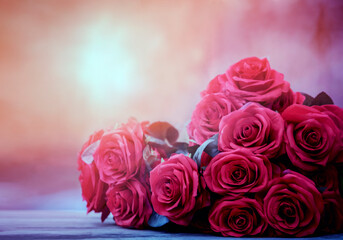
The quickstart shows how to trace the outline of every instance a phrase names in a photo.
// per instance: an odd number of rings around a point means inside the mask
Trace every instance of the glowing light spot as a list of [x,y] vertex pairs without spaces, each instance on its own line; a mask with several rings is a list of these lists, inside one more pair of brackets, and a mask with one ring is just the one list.
[[127,35],[124,27],[117,27],[112,25],[108,18],[104,18],[88,28],[85,35],[85,44],[81,47],[80,58],[80,63],[78,73],[79,80],[86,89],[86,90],[91,102],[97,105],[102,104],[108,105],[109,103],[113,104],[127,97],[131,93],[133,82],[134,59],[131,56],[129,50],[125,45],[125,41]]

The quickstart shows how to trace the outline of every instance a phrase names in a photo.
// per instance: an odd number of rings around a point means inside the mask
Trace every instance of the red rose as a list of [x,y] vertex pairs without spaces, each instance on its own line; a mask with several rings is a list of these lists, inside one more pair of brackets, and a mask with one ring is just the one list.
[[275,229],[278,235],[286,235],[298,237],[302,237],[310,235],[314,233],[318,226],[320,221],[320,217],[323,210],[323,200],[321,195],[311,180],[300,174],[286,169],[283,176],[273,179],[270,183],[270,188],[264,199],[264,209],[269,225]]
[[214,135],[218,133],[219,127],[219,123],[222,117],[233,111],[238,109],[243,105],[236,100],[234,98],[225,96],[223,93],[215,93],[213,94],[209,94],[203,97],[196,107],[192,115],[191,121],[187,128],[189,136],[196,141],[200,145],[208,139]]
[[148,226],[148,221],[153,211],[150,202],[149,198],[150,196],[149,189],[144,185],[134,178],[128,180],[122,184],[114,184],[108,189],[107,194],[108,199],[107,201],[107,205],[111,212],[113,216],[115,223],[120,226],[124,227],[143,228],[144,226]]
[[245,149],[241,149],[233,151],[220,153],[213,158],[207,167],[204,173],[204,176],[206,183],[210,190],[216,193],[224,195],[224,194],[235,195],[247,193],[256,193],[266,188],[272,177],[272,166],[268,159],[262,155],[256,155]]
[[275,110],[281,113],[289,106],[295,104],[303,104],[305,98],[301,93],[297,92],[294,93],[290,88],[289,91],[284,93],[282,93],[282,95],[274,101],[270,107],[272,110]]
[[166,161],[161,163],[150,172],[150,183],[152,194],[151,200],[154,210],[159,214],[165,216],[174,223],[185,226],[189,224],[196,210],[202,208],[208,201],[198,194],[201,183],[199,179],[198,169],[196,163],[190,158],[181,154],[174,154]]
[[203,151],[201,156],[200,167],[202,168],[207,167],[210,162],[213,158],[214,157],[212,157],[204,151]]
[[103,181],[109,184],[119,184],[124,182],[142,172],[145,168],[143,157],[144,142],[143,137],[143,130],[141,124],[132,119],[126,124],[124,124],[119,128],[105,134],[102,138],[99,146],[94,155],[95,162],[99,170],[100,178]]
[[343,141],[343,109],[335,105],[324,105],[320,106],[312,106],[316,109],[326,114],[333,120],[337,127],[340,131],[340,136],[342,143]]
[[339,186],[338,173],[336,167],[332,165],[328,165],[325,169],[322,169],[319,171],[312,172],[308,174],[308,177],[312,180],[313,180],[316,185],[316,187],[321,189],[323,191],[334,191],[339,192]]
[[335,105],[323,105],[319,106],[314,106],[312,107],[328,115],[335,123],[337,127],[341,130],[341,134],[343,134],[343,109]]
[[230,236],[237,237],[257,235],[261,235],[266,229],[267,225],[261,204],[257,200],[244,197],[240,198],[232,198],[227,196],[221,199],[214,204],[211,209],[209,215],[209,220],[212,230],[216,232],[220,232],[224,236]]
[[330,116],[325,111],[321,111],[315,107],[310,107],[296,104],[291,106],[284,110],[282,116],[286,122],[285,140],[287,153],[293,165],[305,171],[313,171],[326,166],[330,162],[335,158],[342,148],[341,130],[337,126]]
[[[255,57],[252,57],[243,59],[230,67],[225,74],[218,75],[212,80],[210,82],[207,88],[201,95],[204,96],[209,93],[226,92],[230,95],[241,99],[245,102],[257,102],[265,106],[271,107],[274,103],[274,108],[278,105],[281,107],[288,102],[291,102],[291,97],[289,93],[290,87],[288,82],[284,80],[283,74],[271,69],[268,61],[266,58],[262,59]],[[298,94],[295,98],[300,97]]]
[[106,205],[106,191],[108,188],[107,184],[100,180],[98,170],[94,162],[88,164],[82,161],[81,156],[85,149],[93,143],[101,139],[104,132],[102,129],[89,137],[89,140],[83,145],[82,149],[79,154],[78,159],[78,169],[80,173],[79,179],[81,186],[83,200],[87,201],[87,211],[88,213],[92,211],[97,212],[102,212],[102,216],[101,218],[103,222],[109,214],[109,211]]
[[219,74],[221,75],[217,75],[214,79],[212,79],[209,83],[206,90],[202,92],[201,91],[201,96],[203,97],[207,95],[207,94],[225,92],[226,90],[226,84],[227,78],[225,74]]
[[276,157],[282,153],[283,149],[284,122],[280,114],[255,103],[250,103],[238,110],[233,112],[222,118],[222,119],[219,125],[219,133],[218,144],[219,150],[224,151],[235,149],[247,148],[256,154],[261,154],[267,156],[268,158],[272,158]]
[[332,191],[327,191],[322,194],[324,203],[324,210],[321,218],[320,229],[321,232],[331,233],[335,233],[342,232],[343,230],[343,199],[339,194],[339,193]]
[[226,84],[226,88],[231,94],[235,96],[243,99],[247,102],[257,102],[263,105],[268,106],[278,98],[284,93],[288,92],[289,88],[289,83],[284,80],[283,74],[280,73],[270,68],[269,62],[266,58],[260,59],[256,57],[249,57],[251,58],[246,58],[233,65],[227,70],[226,75],[227,79]]

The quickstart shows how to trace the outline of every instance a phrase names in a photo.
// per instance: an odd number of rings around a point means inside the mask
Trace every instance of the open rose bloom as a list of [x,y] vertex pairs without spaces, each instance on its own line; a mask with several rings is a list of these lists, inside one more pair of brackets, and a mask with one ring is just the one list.
[[179,140],[179,131],[167,122],[142,122],[132,119],[114,129],[101,130],[92,135],[81,149],[78,159],[79,178],[82,190],[82,197],[86,202],[87,210],[101,213],[102,222],[111,214],[117,226],[140,229],[160,227],[182,227],[198,228],[201,232],[233,237],[302,237],[343,232],[343,109],[333,104],[329,96],[322,92],[316,98],[294,91],[286,80],[283,74],[272,68],[268,60],[264,58],[250,57],[241,60],[229,67],[225,73],[219,74],[209,82],[208,86],[201,94],[201,99],[195,107],[187,127],[189,142]]

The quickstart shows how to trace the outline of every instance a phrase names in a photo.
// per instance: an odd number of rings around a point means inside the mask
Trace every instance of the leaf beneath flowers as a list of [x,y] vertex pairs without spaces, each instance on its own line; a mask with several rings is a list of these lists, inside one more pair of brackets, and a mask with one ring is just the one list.
[[324,92],[319,93],[317,96],[316,96],[312,102],[311,106],[315,105],[319,105],[334,104],[334,103],[330,96]]
[[220,152],[218,149],[218,133],[207,140],[202,144],[200,145],[194,154],[193,159],[197,164],[200,169],[201,163],[201,158],[202,154],[204,151],[209,155],[212,157],[213,157],[220,153]]
[[312,102],[314,99],[313,97],[308,94],[304,93],[301,92],[301,93],[305,98],[304,103],[303,101],[303,105],[310,106],[311,106]]
[[152,227],[160,227],[168,223],[169,221],[170,220],[166,217],[158,214],[154,211],[153,212],[150,218],[149,217],[148,225]]
[[149,125],[147,129],[147,134],[155,138],[159,139],[163,141],[166,141],[169,146],[173,145],[175,143],[179,136],[179,133],[177,129],[173,126],[167,122],[164,122],[158,121]]
[[305,101],[304,99],[303,105],[309,106],[318,105],[318,106],[330,104],[334,104],[333,100],[331,98],[328,94],[323,91],[323,92],[320,93],[314,98],[311,96],[305,93],[301,93],[304,97],[305,95]]

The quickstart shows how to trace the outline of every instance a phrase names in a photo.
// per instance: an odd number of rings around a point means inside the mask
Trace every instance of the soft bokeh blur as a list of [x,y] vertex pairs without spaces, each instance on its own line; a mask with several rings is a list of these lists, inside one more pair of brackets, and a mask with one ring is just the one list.
[[125,122],[132,115],[140,121],[147,120],[151,121],[162,120],[170,122],[179,128],[184,127],[200,97],[200,93],[214,76],[223,72],[232,64],[243,58],[253,56],[268,58],[272,67],[285,75],[293,90],[315,95],[325,90],[339,107],[343,107],[343,1],[337,0],[245,0],[195,0],[171,1],[160,0],[152,1],[134,0],[130,1],[40,0],[0,0],[0,174],[0,209],[85,209],[85,202],[81,202],[81,191],[79,186],[76,159],[78,152],[88,136],[96,130],[112,126],[117,122]]

